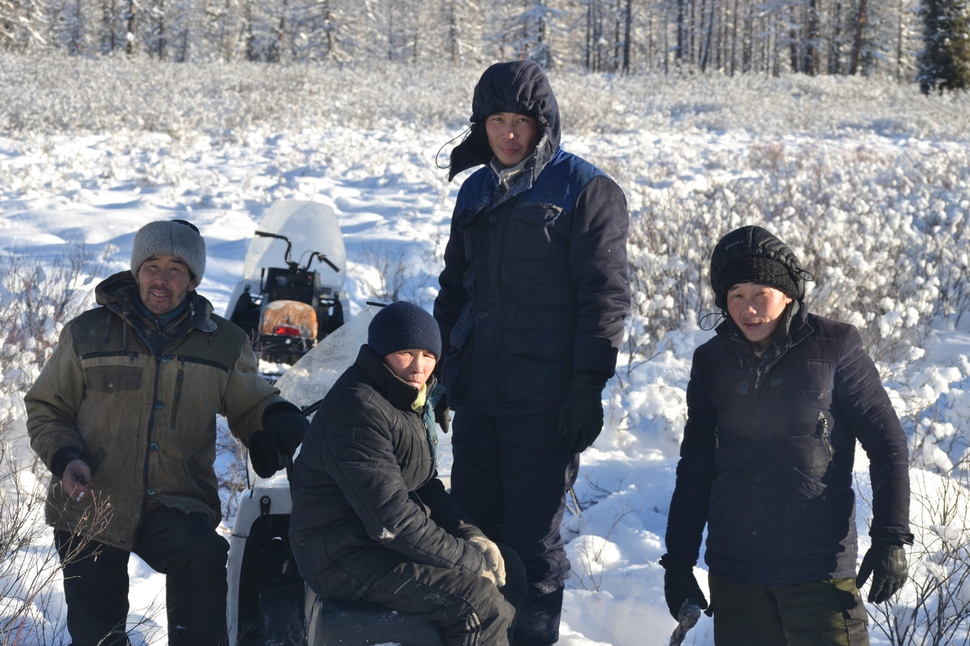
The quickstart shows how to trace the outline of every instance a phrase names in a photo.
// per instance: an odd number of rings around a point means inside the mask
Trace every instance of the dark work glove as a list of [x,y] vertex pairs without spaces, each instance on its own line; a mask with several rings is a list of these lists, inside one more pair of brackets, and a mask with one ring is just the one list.
[[604,424],[604,413],[602,403],[602,395],[608,376],[599,373],[579,372],[573,376],[567,396],[560,409],[558,434],[562,439],[565,450],[572,453],[580,453],[590,446],[601,432]]
[[861,589],[871,573],[872,581],[867,599],[871,603],[882,603],[886,601],[901,588],[908,578],[908,569],[904,546],[904,537],[888,534],[879,533],[872,536],[872,545],[863,559],[856,582],[856,586]]
[[435,421],[440,427],[443,433],[450,433],[451,417],[451,411],[447,403],[447,396],[443,394],[434,407],[434,417]]
[[263,430],[252,434],[249,440],[250,457],[255,471],[260,477],[267,478],[286,466],[297,448],[301,444],[309,426],[308,419],[294,406],[288,403],[272,405],[263,415]]
[[693,565],[686,561],[679,561],[663,557],[660,562],[665,569],[664,580],[664,590],[665,598],[670,614],[675,620],[679,620],[679,613],[685,601],[689,599],[693,600],[700,609],[708,609],[708,603],[693,573]]
[[309,422],[303,414],[294,407],[274,410],[270,415],[264,414],[263,429],[272,436],[281,451],[286,457],[291,458],[297,448],[302,443],[309,426]]
[[257,431],[250,436],[248,445],[250,458],[253,469],[260,478],[268,478],[286,466],[286,460],[272,436],[267,431]]

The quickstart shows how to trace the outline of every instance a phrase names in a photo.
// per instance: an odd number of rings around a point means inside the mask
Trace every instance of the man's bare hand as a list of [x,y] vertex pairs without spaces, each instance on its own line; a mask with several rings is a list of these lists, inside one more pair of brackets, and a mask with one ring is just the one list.
[[91,484],[92,477],[89,465],[81,459],[75,459],[68,463],[61,478],[62,485],[70,498],[79,502],[91,493],[92,489]]

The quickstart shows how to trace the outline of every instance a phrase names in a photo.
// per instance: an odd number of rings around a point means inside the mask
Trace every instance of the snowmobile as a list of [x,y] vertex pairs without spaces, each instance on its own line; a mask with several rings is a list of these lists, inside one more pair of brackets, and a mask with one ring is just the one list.
[[250,245],[244,262],[243,277],[236,286],[229,300],[225,316],[249,334],[257,357],[269,363],[293,364],[320,341],[343,324],[346,293],[341,291],[345,281],[346,252],[334,209],[326,205],[309,201],[286,200],[274,204],[268,209]]
[[[228,619],[230,646],[367,646],[373,644],[400,644],[404,646],[442,646],[445,642],[437,624],[421,616],[404,614],[378,605],[320,599],[306,586],[296,567],[289,546],[288,530],[291,505],[288,469],[267,479],[260,479],[249,467],[249,482],[254,483],[241,497],[229,542],[228,571],[229,576]],[[360,346],[366,342],[368,326],[376,309],[368,305],[359,314],[328,336],[289,368],[276,383],[284,398],[302,407],[309,417],[336,380],[356,359]]]

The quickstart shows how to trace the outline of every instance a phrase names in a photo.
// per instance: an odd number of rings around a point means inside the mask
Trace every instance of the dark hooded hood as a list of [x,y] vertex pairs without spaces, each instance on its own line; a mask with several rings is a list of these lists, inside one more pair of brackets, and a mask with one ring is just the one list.
[[561,132],[558,104],[544,71],[537,63],[529,60],[493,64],[483,74],[475,88],[473,100],[470,132],[460,144],[452,150],[449,181],[457,174],[471,167],[489,163],[493,155],[488,143],[485,127],[485,120],[489,115],[501,112],[514,112],[532,117],[538,121],[540,138],[534,157],[533,180],[559,148]]
[[717,244],[712,254],[710,272],[711,285],[715,294],[715,305],[722,311],[727,311],[726,298],[729,289],[738,283],[754,283],[776,288],[799,303],[804,300],[806,279],[813,278],[803,268],[792,250],[766,229],[756,226],[746,226],[726,234]]

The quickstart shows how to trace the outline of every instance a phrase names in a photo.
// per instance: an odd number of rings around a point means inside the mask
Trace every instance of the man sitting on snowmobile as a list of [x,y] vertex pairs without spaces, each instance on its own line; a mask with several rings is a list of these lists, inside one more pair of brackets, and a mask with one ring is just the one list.
[[445,490],[435,468],[436,437],[433,409],[440,390],[431,374],[441,353],[440,331],[433,317],[417,305],[398,301],[378,312],[369,326],[367,343],[361,347],[356,361],[333,385],[315,416],[294,466],[292,481],[293,506],[290,522],[291,546],[299,568],[311,589],[322,598],[376,603],[403,612],[423,615],[441,624],[447,645],[507,645],[515,609],[525,595],[525,571],[518,556],[507,548],[500,548],[469,522]]

